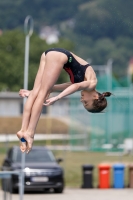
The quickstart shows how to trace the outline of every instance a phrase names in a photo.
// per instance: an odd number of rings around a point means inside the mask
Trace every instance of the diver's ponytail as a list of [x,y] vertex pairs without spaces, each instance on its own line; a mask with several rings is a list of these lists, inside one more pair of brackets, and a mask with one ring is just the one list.
[[112,95],[113,94],[109,92],[105,92],[101,94],[105,97],[108,97]]

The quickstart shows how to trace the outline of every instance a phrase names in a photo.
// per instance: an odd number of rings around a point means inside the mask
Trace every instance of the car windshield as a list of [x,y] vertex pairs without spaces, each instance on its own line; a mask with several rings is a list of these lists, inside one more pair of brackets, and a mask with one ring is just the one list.
[[[36,149],[32,149],[30,153],[28,154],[24,154],[26,155],[25,158],[26,162],[43,162],[41,163],[48,162],[55,162],[55,158],[52,152],[48,150]],[[21,161],[21,151],[17,151],[16,155],[14,155],[14,161],[19,162]]]

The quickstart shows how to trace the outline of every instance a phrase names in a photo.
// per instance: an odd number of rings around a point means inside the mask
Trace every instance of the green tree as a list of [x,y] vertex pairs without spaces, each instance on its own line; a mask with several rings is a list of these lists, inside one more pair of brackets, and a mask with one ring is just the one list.
[[14,1],[8,0],[3,0],[5,1],[0,1],[0,28],[3,29],[13,29],[17,27],[23,26],[23,24],[24,20],[27,15],[32,15],[34,19],[36,25],[36,29],[40,29],[41,26],[45,24],[50,25],[57,24],[65,20],[66,20],[70,19],[74,17],[76,12],[78,12],[78,8],[80,4],[84,2],[88,2],[88,0],[69,0],[65,1],[61,0],[56,1],[54,0],[46,1],[48,0],[32,0],[32,4],[30,0],[12,0]]
[[79,13],[78,11],[75,17],[76,23],[75,28],[74,30],[78,33],[82,34],[83,35],[89,35],[87,36],[94,38],[92,39],[97,39],[105,37],[110,37],[108,38],[114,39],[120,36],[121,35],[122,36],[133,37],[133,33],[132,14],[133,3],[129,0],[125,1],[121,0],[113,0],[109,1],[103,0],[93,0],[93,1],[83,4],[79,7]]
[[[17,91],[21,88],[23,88],[24,64],[24,58],[25,40],[25,36],[21,30],[17,30],[7,31],[1,36],[0,37],[0,90],[4,90]],[[30,46],[29,63],[29,89],[32,89],[34,82],[34,81],[38,68],[41,55],[46,49],[53,47],[62,47],[71,50],[73,49],[73,45],[71,41],[61,38],[58,44],[51,45],[47,45],[45,41],[40,39],[37,34],[33,34],[31,38]],[[68,80],[68,78],[66,74],[62,73],[58,81],[58,83],[64,82]]]

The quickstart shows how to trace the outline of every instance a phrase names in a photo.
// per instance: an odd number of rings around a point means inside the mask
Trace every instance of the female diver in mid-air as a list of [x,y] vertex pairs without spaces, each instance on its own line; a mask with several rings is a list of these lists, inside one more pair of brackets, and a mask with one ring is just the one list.
[[[42,109],[43,105],[48,106],[54,103],[62,98],[75,92],[81,90],[81,101],[86,110],[93,113],[101,112],[107,105],[107,101],[105,97],[111,96],[111,92],[106,92],[101,94],[96,91],[97,80],[96,75],[92,67],[84,60],[73,53],[61,48],[53,48],[44,52],[41,57],[39,69],[36,77],[34,85],[33,90],[29,91],[24,89],[20,90],[19,94],[22,98],[28,96],[24,109],[21,128],[17,135],[20,140],[20,147],[21,151],[29,153],[31,149],[34,138],[35,131]],[[69,74],[71,82],[60,84],[55,85],[62,70],[63,69]],[[48,99],[49,94],[54,91],[63,91],[56,96]]]

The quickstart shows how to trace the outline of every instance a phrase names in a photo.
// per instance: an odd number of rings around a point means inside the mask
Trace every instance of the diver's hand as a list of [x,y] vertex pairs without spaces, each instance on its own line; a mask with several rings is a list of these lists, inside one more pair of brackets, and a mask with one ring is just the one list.
[[59,99],[57,95],[56,97],[54,97],[47,99],[43,105],[48,106],[53,104]]
[[22,97],[28,97],[30,95],[31,91],[23,89],[22,89],[19,91],[19,95]]

